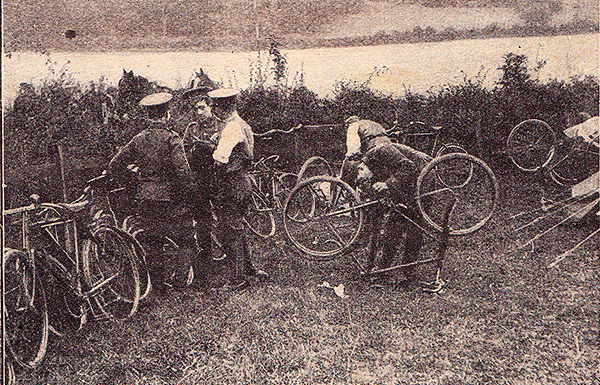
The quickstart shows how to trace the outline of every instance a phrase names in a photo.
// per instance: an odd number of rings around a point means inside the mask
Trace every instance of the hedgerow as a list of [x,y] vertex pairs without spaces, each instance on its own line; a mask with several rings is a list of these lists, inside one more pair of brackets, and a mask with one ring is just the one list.
[[[535,63],[531,69],[526,56],[509,53],[504,58],[501,77],[492,89],[484,87],[482,78],[466,79],[460,84],[443,86],[439,91],[420,94],[408,92],[402,98],[394,98],[369,88],[369,84],[341,83],[336,86],[333,98],[322,98],[299,82],[290,85],[280,79],[273,87],[264,82],[251,82],[252,87],[241,92],[240,114],[259,134],[273,129],[288,130],[299,125],[341,124],[348,115],[357,115],[380,122],[388,128],[395,122],[404,125],[416,120],[446,127],[446,140],[456,141],[474,149],[475,154],[487,160],[502,152],[502,146],[511,128],[523,120],[533,118],[545,120],[556,130],[562,130],[569,126],[578,112],[584,111],[593,116],[598,115],[599,86],[597,78],[590,76],[575,76],[565,81],[553,80],[543,83],[531,75],[542,63]],[[55,168],[38,166],[42,164],[52,164],[56,159],[56,144],[79,149],[77,156],[84,160],[90,157],[97,157],[96,167],[86,171],[91,174],[101,171],[118,147],[124,145],[137,131],[136,120],[107,118],[103,112],[103,104],[110,105],[110,100],[114,100],[117,90],[101,81],[82,84],[71,81],[67,71],[58,71],[55,79],[49,79],[39,87],[23,83],[15,102],[5,110],[4,146],[5,154],[6,196],[20,201],[31,192],[41,193],[50,199],[56,199],[56,183],[39,184],[41,180],[51,180],[49,173],[57,172]],[[177,98],[172,120],[174,128],[181,132],[192,117],[186,105]],[[263,146],[283,153],[293,150],[283,138],[279,146]],[[261,141],[257,140],[257,155],[261,157]],[[506,163],[501,160],[493,163],[493,167],[501,167]],[[344,143],[327,143],[343,150]],[[174,90],[176,97],[180,96],[183,90]]]

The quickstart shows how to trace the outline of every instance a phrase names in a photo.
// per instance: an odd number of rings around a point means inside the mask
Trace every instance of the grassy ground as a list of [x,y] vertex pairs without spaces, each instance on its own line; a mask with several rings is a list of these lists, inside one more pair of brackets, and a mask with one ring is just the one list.
[[[443,274],[448,286],[439,294],[427,294],[416,285],[373,286],[359,279],[355,268],[346,260],[313,264],[301,258],[280,239],[269,241],[253,240],[253,253],[256,264],[273,274],[270,282],[254,286],[243,292],[170,292],[164,297],[149,299],[130,323],[119,325],[91,322],[67,338],[53,340],[45,364],[37,372],[18,374],[21,383],[136,384],[341,384],[345,383],[448,384],[589,384],[600,382],[600,354],[597,238],[554,269],[544,272],[543,265],[598,226],[563,226],[536,246],[536,252],[517,250],[518,246],[541,228],[515,233],[516,224],[508,220],[509,215],[538,205],[536,190],[530,180],[501,177],[502,203],[499,212],[484,229],[472,236],[452,240]],[[330,289],[318,287],[325,280],[333,286],[344,283],[348,298],[340,298]],[[420,273],[424,279],[432,272],[425,268]]]

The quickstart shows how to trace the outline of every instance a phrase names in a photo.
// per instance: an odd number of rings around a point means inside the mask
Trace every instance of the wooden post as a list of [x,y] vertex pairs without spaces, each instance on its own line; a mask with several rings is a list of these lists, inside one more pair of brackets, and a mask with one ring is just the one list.
[[62,194],[63,202],[67,203],[66,177],[65,172],[65,168],[64,149],[63,145],[61,143],[57,143],[57,147],[59,158],[59,165],[61,181]]
[[295,170],[299,170],[300,165],[299,162],[300,158],[299,151],[299,141],[298,137],[300,130],[302,127],[301,123],[298,127],[298,129],[294,131],[294,138],[293,136],[294,144],[294,156]]

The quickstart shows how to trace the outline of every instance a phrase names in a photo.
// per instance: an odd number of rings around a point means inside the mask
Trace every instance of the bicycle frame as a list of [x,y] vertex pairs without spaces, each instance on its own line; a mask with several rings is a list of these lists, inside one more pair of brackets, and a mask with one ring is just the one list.
[[[87,302],[85,309],[80,302],[81,314],[72,314],[81,318],[82,325],[86,320],[86,313],[93,308],[90,301],[91,297],[117,277],[116,274],[103,280],[90,287],[86,284],[81,267],[79,229],[77,214],[91,207],[97,200],[91,188],[86,188],[83,195],[73,202],[64,204],[40,203],[37,195],[32,196],[33,203],[27,206],[5,210],[4,214],[8,216],[21,214],[21,249],[25,251],[35,271],[40,268],[50,272],[55,279],[62,285],[81,302]],[[34,222],[31,217],[34,212],[42,213],[47,212],[57,214],[52,218]],[[121,188],[109,191],[110,194],[124,190]],[[51,252],[41,252],[45,248],[50,248]],[[44,248],[37,245],[35,241],[43,244]],[[101,198],[108,199],[107,195]],[[94,316],[98,315],[94,311]]]
[[397,143],[406,144],[407,139],[412,138],[425,137],[429,138],[433,137],[433,142],[428,153],[431,156],[435,156],[435,151],[439,144],[440,140],[440,135],[442,127],[438,126],[432,126],[423,122],[417,121],[408,123],[410,128],[418,126],[428,129],[430,132],[412,132],[407,129],[400,127],[398,123],[395,123],[390,129],[385,131],[385,134],[389,137],[396,140]]

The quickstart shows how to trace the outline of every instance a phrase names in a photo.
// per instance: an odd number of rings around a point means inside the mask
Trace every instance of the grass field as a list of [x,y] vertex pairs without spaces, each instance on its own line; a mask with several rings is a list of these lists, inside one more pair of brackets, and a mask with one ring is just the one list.
[[[516,224],[508,220],[509,215],[539,204],[536,189],[530,179],[500,176],[502,206],[487,226],[473,236],[453,239],[443,271],[447,285],[440,294],[428,294],[415,285],[393,284],[377,286],[362,281],[347,259],[317,264],[304,260],[285,244],[283,237],[267,241],[253,239],[252,248],[256,264],[273,274],[271,280],[242,292],[168,292],[165,297],[154,297],[148,300],[131,322],[120,325],[92,322],[65,338],[52,340],[48,356],[42,368],[35,372],[18,374],[21,383],[134,384],[344,384],[591,384],[600,382],[599,289],[597,238],[553,269],[546,272],[543,265],[598,226],[594,224],[563,226],[536,245],[537,252],[518,250],[517,246],[541,228],[515,233]],[[344,283],[347,298],[339,298],[331,289],[319,287],[325,280],[333,286]],[[418,271],[423,279],[430,277],[431,269]]]

